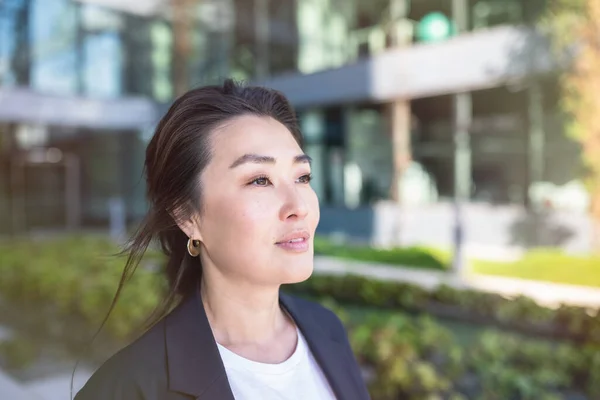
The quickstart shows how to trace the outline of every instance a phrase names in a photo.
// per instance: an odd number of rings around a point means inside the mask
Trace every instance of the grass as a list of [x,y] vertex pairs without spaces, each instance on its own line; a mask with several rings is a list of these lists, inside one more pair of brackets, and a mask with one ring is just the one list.
[[[507,262],[476,260],[471,260],[471,268],[473,273],[531,280],[594,287],[600,287],[600,256],[578,256],[568,255],[556,249],[541,249],[531,251],[518,261]],[[377,249],[363,245],[339,244],[322,237],[316,237],[315,242],[315,254],[353,260],[399,266],[437,270],[448,270],[450,265],[451,253],[440,249],[425,247],[408,247],[388,249]]]
[[357,261],[361,261],[416,268],[420,268],[438,270],[445,270],[449,269],[450,263],[450,255],[440,250],[426,247],[419,247],[415,246],[389,249],[378,249],[363,245],[343,244],[337,244],[323,237],[318,237],[314,239],[315,254],[319,255],[335,257]]
[[565,254],[556,250],[545,249],[532,251],[528,253],[520,260],[513,262],[498,262],[477,260],[472,262],[472,271],[479,274],[491,275],[514,278],[584,286],[596,287],[600,288],[600,256],[579,257]]

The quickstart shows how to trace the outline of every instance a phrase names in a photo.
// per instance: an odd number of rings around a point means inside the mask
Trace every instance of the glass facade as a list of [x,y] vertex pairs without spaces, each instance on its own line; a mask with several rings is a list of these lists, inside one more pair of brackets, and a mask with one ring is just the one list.
[[[5,0],[0,3],[0,52],[1,82],[3,86],[29,86],[39,91],[65,95],[75,94],[103,98],[131,95],[147,96],[162,102],[168,102],[174,96],[174,57],[184,57],[187,85],[192,86],[208,83],[228,75],[247,80],[292,72],[309,73],[341,66],[394,46],[393,35],[404,34],[409,42],[419,42],[416,31],[423,18],[434,12],[451,17],[451,0],[217,0],[189,1],[190,9],[186,11],[190,29],[178,29],[166,15],[139,15],[95,5],[93,1],[59,0]],[[517,24],[533,20],[543,7],[546,0],[469,0],[470,27],[475,30],[503,24]],[[184,50],[177,53],[178,40]]]
[[[469,132],[472,163],[471,176],[472,186],[470,196],[472,201],[496,204],[527,204],[532,177],[529,174],[529,163],[532,156],[529,141],[531,125],[528,100],[530,87],[498,87],[472,92],[473,118]],[[434,179],[441,197],[451,199],[454,194],[454,156],[452,95],[412,100],[412,112],[418,128],[413,140],[414,158],[425,167]],[[546,161],[540,178],[544,181],[562,185],[578,176],[579,163],[577,159],[578,146],[564,135],[564,123],[560,116],[556,81],[552,76],[541,80],[543,103],[544,157]]]
[[[189,7],[174,12],[138,13],[100,6],[93,0],[2,0],[0,6],[0,88],[26,88],[35,93],[90,98],[108,102],[120,98],[140,97],[164,108],[182,89],[216,82],[227,76],[249,81],[288,74],[309,74],[350,64],[402,44],[419,44],[418,25],[433,13],[451,18],[452,0],[204,0],[181,2]],[[306,140],[306,151],[313,159],[314,187],[323,204],[354,208],[388,198],[394,180],[391,128],[385,104],[353,104],[302,107],[298,112]],[[81,162],[83,215],[91,221],[103,219],[109,199],[116,196],[124,197],[131,216],[144,210],[143,188],[137,166],[141,166],[148,127],[94,129],[58,125],[47,126],[44,146],[54,146],[67,153],[77,154]],[[473,165],[473,198],[486,201],[523,203],[527,190],[527,102],[523,93],[510,95],[503,88],[474,94]],[[414,158],[434,182],[441,197],[451,197],[453,193],[453,160],[451,96],[412,100],[414,126],[411,131]],[[514,25],[533,21],[543,8],[547,0],[468,0],[469,28],[475,30],[506,24]],[[12,135],[20,128],[15,121],[4,121],[3,136]]]
[[78,94],[85,83],[82,74],[83,65],[82,61],[86,53],[79,45],[79,41],[84,39],[78,36],[79,24],[79,9],[74,4],[67,0],[59,0],[41,1],[29,1],[29,19],[30,55],[31,63],[30,70],[31,78],[30,87],[35,90],[53,94],[67,95]]
[[29,85],[30,81],[31,51],[31,41],[29,38],[29,29],[31,16],[30,9],[30,4],[28,0],[13,0],[0,2],[0,81],[2,85]]
[[172,34],[169,22],[164,18],[146,18],[72,0],[14,0],[0,2],[0,53],[2,69],[1,86],[25,86],[42,93],[110,99],[128,95],[140,95],[149,97],[161,102],[169,101],[173,97],[171,72]]
[[376,201],[389,198],[393,177],[393,165],[390,128],[387,116],[383,106],[364,106],[362,107],[352,107],[347,110],[347,153],[349,173],[346,178],[347,185],[353,187],[346,190],[347,205],[358,204],[371,204]]

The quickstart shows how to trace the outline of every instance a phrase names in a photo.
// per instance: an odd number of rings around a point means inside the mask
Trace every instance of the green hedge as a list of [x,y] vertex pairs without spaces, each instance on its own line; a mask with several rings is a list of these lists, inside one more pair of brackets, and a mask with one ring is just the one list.
[[422,312],[442,317],[493,325],[531,334],[559,338],[566,338],[581,342],[592,342],[600,344],[600,321],[598,311],[563,305],[555,311],[541,306],[529,298],[522,296],[512,299],[507,299],[497,294],[457,289],[444,285],[430,291],[411,284],[376,280],[354,275],[337,276],[317,275],[302,283],[284,287],[287,291],[319,298],[329,297],[345,304],[355,304],[378,308]]
[[[99,323],[105,315],[116,289],[116,282],[120,276],[125,260],[111,255],[118,252],[118,248],[108,240],[100,237],[76,237],[40,242],[25,240],[0,243],[0,293],[3,298],[14,303],[31,304],[42,304],[60,314],[79,317],[91,323]],[[581,308],[564,306],[555,311],[539,306],[529,298],[521,297],[510,301],[496,294],[465,290],[442,286],[431,292],[410,284],[378,281],[356,276],[335,277],[331,276],[315,276],[306,282],[285,288],[290,291],[306,293],[320,297],[330,296],[346,303],[362,304],[374,307],[417,311],[483,318],[499,324],[562,336],[568,335],[580,340],[600,342],[600,319],[592,312]],[[106,328],[111,335],[122,338],[151,311],[164,290],[164,283],[161,277],[142,265],[128,285]],[[146,259],[155,262],[161,257],[152,252]]]
[[[314,277],[304,283],[285,287],[287,291],[315,297],[328,304],[331,298],[345,307],[332,305],[348,326],[351,342],[359,360],[373,376],[370,387],[374,400],[409,399],[551,399],[568,390],[586,394],[588,399],[600,398],[600,351],[598,347],[598,324],[581,309],[565,308],[558,311],[547,310],[524,298],[512,302],[498,296],[443,287],[431,292],[409,285],[372,281],[358,277]],[[40,242],[26,240],[0,243],[0,291],[5,319],[20,332],[17,340],[0,345],[4,361],[12,359],[15,367],[22,366],[41,353],[35,346],[61,345],[79,351],[89,340],[104,317],[114,294],[125,260],[111,255],[119,251],[112,243],[102,238],[78,237]],[[530,322],[545,329],[562,327],[563,332],[586,341],[587,345],[557,344],[500,332],[487,332],[464,349],[455,338],[429,317],[415,318],[406,314],[399,314],[397,310],[439,312],[447,316],[476,315],[490,318],[491,322]],[[119,346],[126,342],[153,309],[164,289],[164,283],[153,264],[162,257],[152,252],[128,284],[104,332],[106,337]],[[347,304],[369,305],[367,318],[352,317]],[[98,360],[111,353],[96,342]],[[374,312],[374,308],[394,310],[393,315]]]
[[[36,311],[77,321],[82,321],[82,326],[97,327],[105,316],[117,289],[117,285],[125,263],[126,258],[115,256],[120,250],[115,244],[103,237],[82,236],[40,241],[25,239],[0,243],[0,297],[11,304],[18,304],[26,308],[30,306]],[[162,277],[142,265],[127,285],[114,311],[105,328],[109,334],[117,338],[124,338],[148,316],[158,302],[165,288]],[[155,253],[150,253],[150,258],[156,258]],[[89,335],[82,338],[89,341]]]
[[600,395],[600,347],[591,345],[580,347],[571,344],[537,340],[486,328],[472,341],[461,345],[452,333],[427,316],[414,318],[402,313],[384,313],[374,310],[363,310],[362,314],[369,317],[352,318],[344,307],[333,307],[346,323],[353,349],[360,362],[372,376],[369,386],[373,399],[470,399],[493,400],[516,399],[564,399],[566,394],[581,396],[576,398],[597,399]]
[[[84,236],[40,242],[25,240],[0,243],[0,291],[2,298],[14,303],[29,304],[42,304],[53,312],[83,319],[93,324],[102,320],[115,293],[117,281],[121,274],[125,259],[111,255],[119,251],[117,247],[105,238]],[[540,306],[525,296],[510,301],[496,294],[465,290],[459,290],[446,286],[442,286],[431,292],[410,284],[378,281],[350,275],[345,277],[325,276],[315,276],[306,282],[287,287],[286,290],[314,295],[318,297],[329,296],[343,302],[382,308],[439,313],[460,318],[466,316],[486,319],[491,322],[527,330],[538,331],[600,343],[600,318],[596,318],[596,312],[581,308],[564,306],[555,311]],[[162,258],[155,252],[151,252],[128,284],[116,309],[106,328],[111,335],[122,338],[153,309],[164,290],[162,277],[154,273],[152,269],[143,267],[150,262],[156,263]]]
[[438,270],[447,270],[450,266],[450,259],[449,255],[439,250],[423,247],[405,247],[389,249],[378,249],[363,245],[337,244],[332,241],[322,237],[316,237],[314,240],[314,246],[315,254],[319,255],[335,257],[359,261],[363,261],[416,268],[422,268]]

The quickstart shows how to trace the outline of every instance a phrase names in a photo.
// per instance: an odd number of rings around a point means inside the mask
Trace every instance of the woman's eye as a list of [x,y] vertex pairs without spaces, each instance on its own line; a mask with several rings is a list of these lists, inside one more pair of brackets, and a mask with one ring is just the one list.
[[311,179],[312,179],[312,175],[311,174],[307,174],[302,176],[297,180],[301,183],[310,183]]
[[267,186],[270,182],[268,178],[266,177],[258,177],[250,182],[250,184],[258,186]]

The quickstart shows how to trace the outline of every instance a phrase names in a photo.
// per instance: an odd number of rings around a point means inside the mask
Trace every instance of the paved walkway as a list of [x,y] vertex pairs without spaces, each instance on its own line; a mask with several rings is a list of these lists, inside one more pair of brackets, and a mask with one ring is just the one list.
[[5,400],[46,400],[32,391],[26,388],[21,384],[17,382],[13,379],[1,371],[0,372],[0,399]]
[[[24,384],[18,382],[0,370],[0,400],[47,400],[43,399],[27,388],[26,388]],[[0,326],[0,342],[10,339],[13,333],[10,329]]]
[[[65,372],[40,379],[27,383],[27,386],[30,390],[43,396],[43,400],[70,400],[70,387],[71,371],[65,371]],[[75,375],[74,384],[74,395],[78,392],[89,378],[93,372],[82,367],[79,367]]]
[[431,290],[441,284],[445,284],[458,288],[467,288],[500,294],[509,297],[523,295],[532,298],[541,305],[549,307],[556,307],[562,304],[585,307],[600,308],[600,289],[581,286],[568,285],[537,281],[472,274],[466,274],[460,277],[450,273],[397,266],[352,261],[326,257],[315,257],[315,273],[327,273],[340,275],[349,274],[356,274],[377,279],[411,283]]

